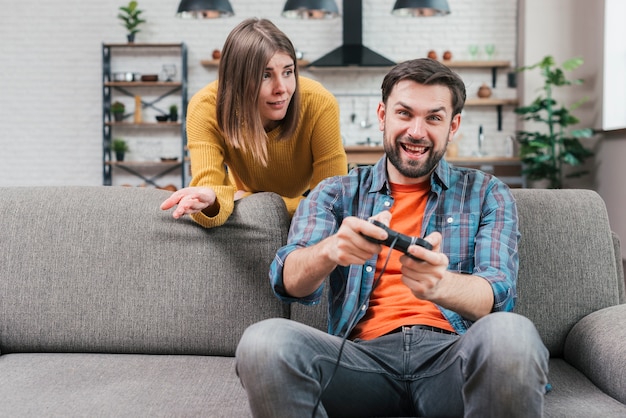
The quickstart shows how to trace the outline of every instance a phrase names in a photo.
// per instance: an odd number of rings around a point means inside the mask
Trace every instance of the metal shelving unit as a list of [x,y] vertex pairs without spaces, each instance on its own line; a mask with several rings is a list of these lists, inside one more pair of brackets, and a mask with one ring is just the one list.
[[[181,178],[181,187],[185,187],[187,183],[188,162],[186,128],[186,111],[188,99],[187,72],[187,48],[185,43],[126,43],[120,44],[102,43],[102,149],[103,155],[102,159],[103,185],[112,185],[113,168],[117,167],[132,175],[143,179],[145,183],[158,187],[156,180],[179,169]],[[180,158],[176,160],[142,162],[132,161],[114,161],[111,147],[114,130],[128,130],[131,129],[180,129]],[[169,51],[179,54],[180,63],[180,81],[117,81],[113,79],[112,61],[116,52],[137,53],[137,61],[142,59],[141,54],[160,54]],[[125,113],[123,121],[116,121],[112,120],[110,109],[115,97],[129,96],[133,97],[139,92],[147,89],[160,91],[160,94],[148,101],[141,99],[141,109],[151,108],[162,114],[167,112],[159,107],[160,102],[167,97],[180,95],[179,118],[177,122],[133,122],[134,113]]]

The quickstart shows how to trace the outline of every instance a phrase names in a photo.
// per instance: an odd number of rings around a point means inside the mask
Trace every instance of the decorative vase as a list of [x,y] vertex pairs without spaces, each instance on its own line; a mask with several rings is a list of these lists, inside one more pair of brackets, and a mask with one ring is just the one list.
[[492,92],[491,88],[485,83],[483,83],[481,87],[478,89],[477,96],[480,98],[488,98],[491,96]]

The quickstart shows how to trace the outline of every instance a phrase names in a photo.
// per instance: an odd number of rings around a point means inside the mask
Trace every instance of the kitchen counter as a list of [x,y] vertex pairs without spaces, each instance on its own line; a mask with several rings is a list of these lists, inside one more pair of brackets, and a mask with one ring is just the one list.
[[[521,161],[516,157],[488,157],[464,157],[446,158],[447,161],[457,166],[476,168],[495,175],[511,187],[525,187],[525,182],[521,172]],[[384,148],[381,146],[355,145],[353,146],[345,146],[345,150],[347,155],[347,160],[350,167],[357,165],[370,165],[375,163],[381,158],[384,153]]]

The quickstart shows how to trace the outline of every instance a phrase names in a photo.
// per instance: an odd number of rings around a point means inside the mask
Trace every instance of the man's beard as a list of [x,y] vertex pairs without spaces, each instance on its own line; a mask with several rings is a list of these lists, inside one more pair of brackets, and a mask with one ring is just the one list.
[[384,141],[384,148],[388,161],[397,169],[399,173],[408,178],[419,178],[431,174],[445,154],[447,146],[440,150],[433,149],[431,142],[421,141],[412,141],[413,144],[419,145],[423,144],[430,147],[429,154],[425,160],[409,160],[405,163],[401,157],[401,146],[397,140],[393,141]]

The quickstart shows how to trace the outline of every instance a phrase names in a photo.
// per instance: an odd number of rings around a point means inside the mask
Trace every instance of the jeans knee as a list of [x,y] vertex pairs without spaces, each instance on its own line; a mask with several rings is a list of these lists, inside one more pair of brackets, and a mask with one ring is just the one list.
[[[253,351],[262,350],[265,345],[272,342],[278,337],[277,333],[279,333],[282,328],[283,324],[288,322],[288,320],[280,318],[269,318],[253,324],[247,327],[241,337],[236,352],[245,351],[252,349]],[[267,337],[271,335],[271,339]]]
[[235,355],[238,371],[244,368],[248,365],[257,365],[260,358],[264,362],[270,362],[272,355],[278,351],[281,343],[281,333],[284,323],[289,322],[281,318],[272,318],[264,320],[251,325],[245,330],[238,344]]
[[[481,327],[479,339],[482,341],[484,353],[494,365],[500,364],[505,367],[510,367],[516,364],[521,368],[527,368],[534,364],[543,368],[547,367],[548,352],[543,343],[533,323],[528,318],[514,313],[501,312],[488,315],[475,324]],[[479,323],[484,320],[484,323]]]

